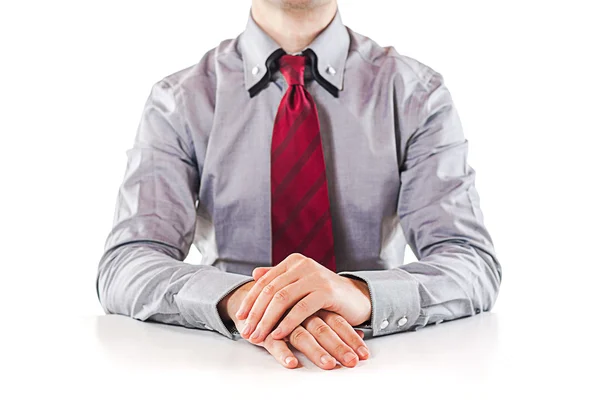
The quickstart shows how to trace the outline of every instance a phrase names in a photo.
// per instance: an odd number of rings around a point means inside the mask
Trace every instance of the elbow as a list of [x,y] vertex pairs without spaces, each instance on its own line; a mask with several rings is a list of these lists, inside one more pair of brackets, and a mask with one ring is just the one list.
[[474,307],[482,311],[490,311],[494,306],[498,297],[500,289],[502,277],[502,271],[501,266],[495,254],[475,249],[481,261],[480,278],[480,284],[478,285],[480,289],[478,304],[474,304]]
[[114,278],[119,267],[119,255],[123,247],[106,250],[99,261],[96,277],[96,292],[100,304],[106,314],[127,314],[122,311],[128,308],[124,301],[125,297],[116,285],[117,283]]
[[98,300],[101,306],[106,314],[111,314],[111,308],[107,298],[109,298],[108,293],[109,285],[107,285],[107,274],[111,267],[110,256],[110,252],[104,252],[98,264],[97,272],[96,277],[96,292]]
[[157,314],[173,314],[178,312],[173,300],[174,296],[191,275],[197,271],[197,267],[184,263],[177,258],[180,254],[176,254],[176,250],[157,243],[136,243],[128,242],[105,250],[98,264],[96,282],[98,299],[102,307],[107,314],[119,314],[143,321],[152,318]]

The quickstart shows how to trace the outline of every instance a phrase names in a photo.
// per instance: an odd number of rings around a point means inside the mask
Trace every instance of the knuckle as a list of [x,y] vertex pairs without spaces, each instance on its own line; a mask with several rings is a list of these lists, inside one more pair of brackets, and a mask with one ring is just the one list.
[[334,289],[332,284],[330,282],[326,281],[323,282],[322,290],[324,293],[325,294],[329,296],[333,294],[334,293]]
[[280,289],[280,290],[276,292],[273,299],[279,302],[285,302],[289,299],[289,295],[288,291],[284,289]]
[[366,347],[360,336],[357,335],[356,337],[349,341],[349,343],[348,343],[353,350],[358,355],[357,351],[356,351],[359,347],[364,346]]
[[295,344],[302,340],[306,337],[306,331],[302,329],[295,329],[290,335],[290,342],[291,340],[292,344]]
[[337,356],[342,356],[347,352],[349,351],[348,347],[341,343],[337,345],[334,350],[334,354],[339,355]]
[[248,315],[248,319],[251,320],[258,320],[260,316],[257,311],[251,310]]
[[268,276],[267,278],[268,273],[262,276],[256,281],[255,285],[259,287],[264,287],[268,278]]
[[322,271],[316,270],[311,272],[310,273],[309,279],[313,281],[319,282],[319,287],[324,287],[326,283],[326,280],[324,275]]
[[331,321],[332,325],[337,329],[341,329],[346,327],[346,320],[342,317],[338,315],[338,316],[333,317]]
[[308,304],[305,300],[301,300],[297,303],[296,307],[297,305],[298,310],[304,312],[308,310],[309,309],[309,305]]
[[332,273],[328,270],[323,268],[319,268],[317,272],[318,273],[320,278],[324,281],[325,285],[330,288],[333,286],[331,281],[330,278],[330,273]]
[[328,326],[324,323],[321,323],[314,328],[314,331],[317,336],[321,337],[326,334],[330,331]]
[[263,287],[262,292],[268,295],[274,293],[272,292],[276,289],[275,288],[270,282],[269,284],[267,284]]

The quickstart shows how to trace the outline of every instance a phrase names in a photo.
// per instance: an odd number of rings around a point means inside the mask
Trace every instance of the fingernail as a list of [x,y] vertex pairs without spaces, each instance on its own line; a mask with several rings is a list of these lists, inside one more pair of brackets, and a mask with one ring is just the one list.
[[288,356],[285,360],[286,365],[288,365],[292,364],[292,363],[294,359],[294,357],[290,356]]
[[242,314],[241,310],[238,310],[235,315],[237,318],[240,318]]
[[344,360],[344,362],[349,363],[353,361],[356,357],[354,353],[349,352],[345,354],[343,358]]
[[273,333],[273,336],[277,336],[277,335],[281,334],[282,331],[281,328],[277,328],[273,331],[272,335]]
[[248,322],[246,322],[243,329],[242,334],[242,335],[246,335],[248,334],[250,330],[250,326]]
[[367,348],[364,346],[360,346],[357,350],[358,354],[362,357],[367,357],[369,353],[368,352]]
[[330,363],[333,359],[332,357],[327,355],[323,355],[320,360],[321,360],[321,363],[325,365]]
[[256,329],[252,335],[251,335],[250,339],[254,339],[253,340],[258,338],[260,333],[258,329],[257,330]]

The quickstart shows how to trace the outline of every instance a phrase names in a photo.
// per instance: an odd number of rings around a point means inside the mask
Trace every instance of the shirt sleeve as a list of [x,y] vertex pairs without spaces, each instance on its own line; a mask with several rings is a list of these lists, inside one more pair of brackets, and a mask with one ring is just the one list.
[[252,280],[250,276],[224,272],[212,265],[194,265],[184,262],[194,238],[200,174],[192,141],[187,131],[178,93],[164,80],[154,85],[144,107],[133,145],[127,152],[127,165],[123,180],[118,191],[112,228],[106,240],[103,254],[98,264],[97,293],[101,304],[106,313],[122,314],[142,321],[149,320],[201,329],[214,330],[231,339],[233,335],[219,316],[217,305],[222,298],[241,285]]
[[491,309],[497,297],[501,280],[501,267],[495,253],[491,237],[485,227],[478,194],[475,187],[475,172],[467,163],[468,142],[465,138],[456,108],[441,75],[434,71],[428,83],[410,104],[415,104],[406,112],[416,117],[417,125],[406,142],[404,158],[400,168],[401,185],[397,209],[399,220],[408,244],[419,261],[383,270],[374,270],[343,272],[339,274],[365,281],[369,288],[372,304],[371,324],[373,336],[377,336],[417,329],[426,325],[468,316]]

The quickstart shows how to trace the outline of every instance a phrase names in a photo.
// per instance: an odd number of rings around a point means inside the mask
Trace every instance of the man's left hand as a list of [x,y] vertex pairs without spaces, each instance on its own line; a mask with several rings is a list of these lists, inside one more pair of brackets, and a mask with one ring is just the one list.
[[298,253],[293,253],[275,267],[261,267],[254,269],[253,274],[256,283],[244,298],[236,315],[237,319],[246,319],[246,323],[240,333],[242,337],[253,343],[261,343],[287,310],[291,309],[272,333],[272,338],[281,339],[288,335],[307,318],[322,308],[340,315],[352,326],[360,325],[369,319],[371,314],[371,302],[367,285],[362,281],[338,275],[312,259]]

